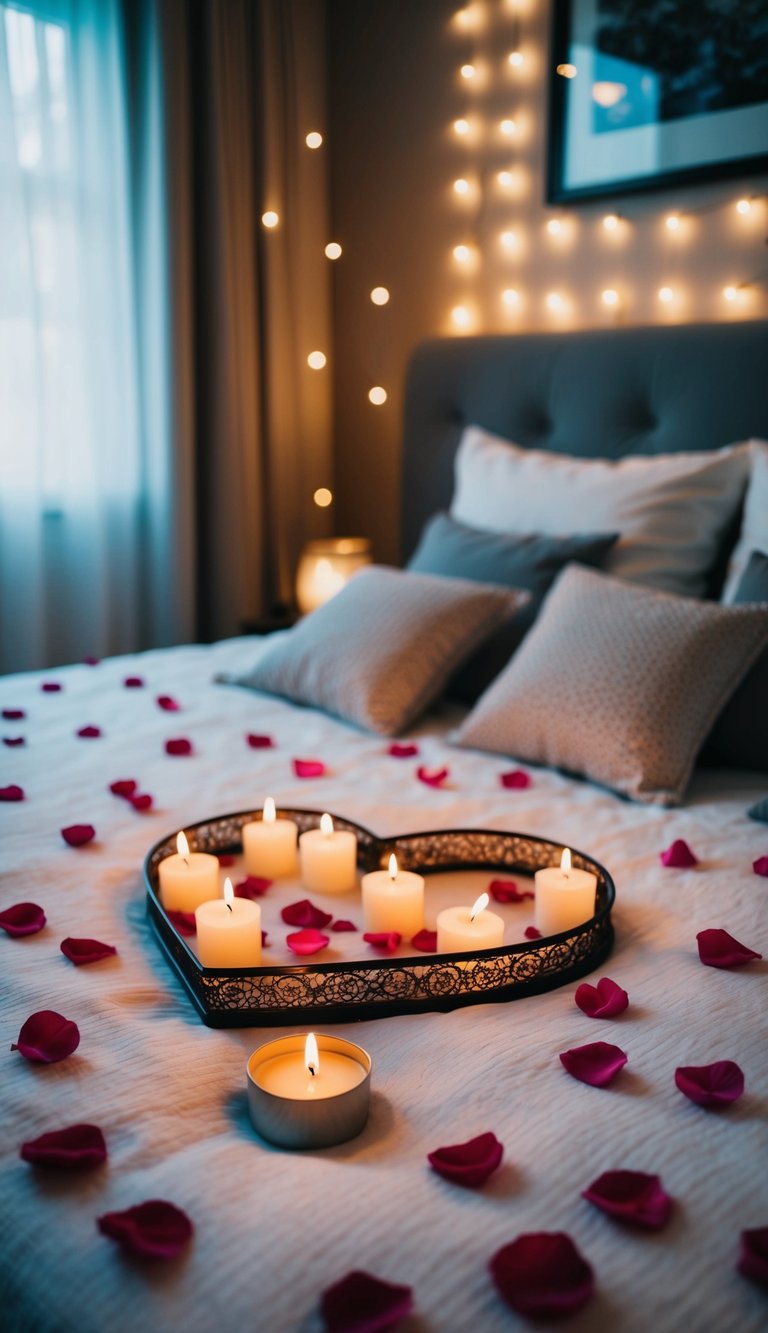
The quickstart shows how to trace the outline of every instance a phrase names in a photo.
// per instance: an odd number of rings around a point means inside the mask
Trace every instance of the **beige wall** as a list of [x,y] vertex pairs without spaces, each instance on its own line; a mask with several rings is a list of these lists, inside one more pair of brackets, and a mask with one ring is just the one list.
[[[397,561],[400,423],[404,372],[410,350],[423,338],[457,332],[450,313],[459,305],[469,313],[468,333],[768,316],[768,203],[760,196],[745,217],[733,206],[741,195],[761,196],[768,188],[765,176],[621,197],[564,208],[544,205],[549,0],[473,0],[480,28],[467,31],[456,22],[457,3],[446,0],[328,0],[329,109],[332,233],[345,249],[332,268],[335,325],[332,364],[336,406],[334,527],[339,533],[369,535],[378,560]],[[371,406],[366,395],[373,384],[385,387],[389,397],[382,407]],[[729,304],[722,288],[762,276]],[[392,293],[388,305],[375,307],[368,295],[379,284]],[[469,266],[458,265],[451,252],[466,243],[475,257]],[[614,210],[624,219],[614,233],[605,232],[601,219]],[[512,70],[505,58],[515,44],[524,54],[523,66]],[[458,116],[471,120],[472,134],[460,138],[452,127]],[[600,299],[606,287],[619,293],[620,306],[608,309]],[[464,200],[453,191],[453,180],[464,177],[473,187]],[[663,222],[671,210],[679,211],[682,225],[673,235]],[[498,127],[503,118],[515,119],[517,134],[505,139]],[[460,78],[459,67],[473,62],[479,74],[471,83]],[[664,285],[675,293],[671,304],[660,303],[658,291]],[[499,238],[507,230],[515,233],[515,246],[506,249]],[[515,305],[504,304],[501,292],[511,289],[518,293]],[[546,298],[555,291],[562,307],[551,311]],[[557,236],[546,230],[550,219],[562,224]],[[501,170],[511,172],[511,185],[497,181]]]

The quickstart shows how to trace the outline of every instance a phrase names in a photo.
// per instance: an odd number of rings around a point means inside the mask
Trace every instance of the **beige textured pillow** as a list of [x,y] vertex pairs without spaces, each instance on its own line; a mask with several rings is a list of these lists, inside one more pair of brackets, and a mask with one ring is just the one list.
[[674,805],[682,799],[698,750],[722,707],[768,640],[768,608],[722,605],[655,591],[574,565],[559,575],[536,622],[507,668],[483,695],[454,738],[463,746],[498,752],[578,773],[640,801]]
[[298,703],[316,706],[369,730],[389,736],[404,730],[438,695],[454,669],[519,608],[529,600],[528,592],[493,587],[466,580],[425,575],[374,565],[359,572],[339,593],[274,642],[247,675],[228,679],[232,683],[283,696]]

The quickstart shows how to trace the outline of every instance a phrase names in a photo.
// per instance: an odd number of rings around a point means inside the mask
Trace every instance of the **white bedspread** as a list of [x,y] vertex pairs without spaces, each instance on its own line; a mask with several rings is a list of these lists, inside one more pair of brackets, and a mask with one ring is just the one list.
[[[354,1267],[413,1287],[416,1313],[403,1327],[452,1333],[523,1327],[496,1295],[486,1268],[492,1252],[524,1231],[567,1231],[596,1270],[597,1295],[568,1325],[574,1330],[666,1333],[762,1329],[768,1319],[768,1297],[734,1271],[740,1230],[768,1225],[766,961],[733,972],[702,967],[697,956],[696,931],[719,926],[768,956],[768,881],[753,874],[752,861],[768,852],[768,829],[745,816],[766,785],[742,775],[701,773],[679,812],[637,806],[539,769],[529,790],[503,790],[498,779],[510,762],[449,747],[444,718],[419,729],[420,759],[390,759],[384,743],[318,714],[213,682],[214,672],[247,667],[261,641],[241,639],[48,672],[66,687],[59,695],[40,692],[41,675],[1,679],[0,706],[27,709],[25,721],[3,723],[3,735],[25,734],[26,747],[1,750],[2,780],[25,788],[25,802],[0,805],[1,909],[24,899],[41,903],[49,919],[45,932],[22,940],[2,936],[3,1152],[0,1219],[0,1323],[12,1333],[124,1330],[317,1330],[320,1291]],[[591,1021],[574,1005],[574,985],[522,1001],[334,1028],[363,1044],[373,1057],[373,1111],[363,1136],[335,1149],[297,1155],[265,1147],[248,1124],[244,1063],[250,1051],[282,1030],[209,1030],[161,955],[145,914],[141,867],[146,850],[162,835],[207,816],[257,806],[268,792],[284,805],[333,810],[382,833],[464,825],[526,831],[582,847],[610,870],[617,885],[616,950],[602,970],[629,991],[631,1008],[617,1021]],[[197,1230],[185,1260],[151,1269],[129,1262],[96,1228],[96,1216],[155,1197],[169,1199],[188,1212]],[[658,1172],[677,1205],[667,1230],[651,1235],[622,1229],[580,1197],[599,1173],[616,1167]],[[42,1174],[17,1156],[22,1140],[84,1119],[102,1126],[110,1149],[106,1167],[82,1174]],[[506,1147],[503,1166],[480,1191],[465,1191],[430,1172],[426,1152],[493,1130]],[[82,1042],[74,1055],[53,1066],[35,1066],[8,1049],[29,1013],[52,1007],[78,1023]],[[735,1059],[747,1077],[744,1098],[722,1114],[697,1108],[675,1089],[675,1066]],[[597,1039],[625,1048],[629,1064],[609,1089],[585,1087],[563,1071],[558,1052]],[[64,936],[92,936],[118,947],[116,959],[75,969],[58,950]],[[141,816],[107,790],[116,778],[134,778],[156,799],[153,813]],[[678,837],[686,839],[702,862],[696,870],[661,869],[658,853]],[[77,821],[96,825],[97,842],[79,850],[65,846],[58,830]],[[332,771],[320,780],[300,781],[292,773],[293,757],[321,757]],[[447,789],[429,789],[414,777],[417,763],[451,766]],[[194,757],[167,757],[163,740],[181,734],[194,740]],[[248,731],[272,733],[276,749],[248,749]],[[177,697],[184,711],[164,714],[154,701],[163,692]],[[104,729],[100,740],[76,739],[74,730],[91,722]],[[121,681],[132,672],[146,677],[146,689],[126,690]]]

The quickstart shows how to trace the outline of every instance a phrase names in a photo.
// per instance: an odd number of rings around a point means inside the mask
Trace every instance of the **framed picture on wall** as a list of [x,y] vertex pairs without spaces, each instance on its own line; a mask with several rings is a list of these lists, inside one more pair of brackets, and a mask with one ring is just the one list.
[[553,0],[547,201],[562,202],[768,171],[768,2],[762,0],[585,0]]

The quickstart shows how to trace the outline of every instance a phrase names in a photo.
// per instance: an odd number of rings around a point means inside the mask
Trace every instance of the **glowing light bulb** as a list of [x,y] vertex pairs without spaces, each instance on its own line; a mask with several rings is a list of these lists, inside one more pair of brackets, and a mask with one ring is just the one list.
[[563,297],[557,292],[549,292],[546,297],[546,305],[549,310],[555,312],[561,310],[563,306]]
[[468,328],[471,323],[471,315],[468,309],[464,306],[455,306],[451,312],[451,317],[452,321],[457,328]]
[[464,118],[458,118],[453,123],[453,128],[455,133],[460,136],[464,136],[468,134],[470,130],[470,125],[468,120]]
[[313,500],[316,506],[323,508],[330,506],[333,499],[333,494],[328,488],[322,487],[315,490],[313,496]]
[[468,263],[471,257],[471,251],[470,247],[464,244],[454,246],[452,253],[455,260],[459,263]]
[[514,50],[508,54],[507,60],[509,65],[515,68],[519,67],[523,64],[524,58],[522,53],[518,50]]
[[737,212],[742,215],[746,215],[750,213],[752,208],[752,201],[748,198],[745,197],[738,200],[735,206]]
[[513,249],[518,241],[516,235],[512,230],[507,230],[500,234],[500,242],[504,249]]
[[504,187],[511,187],[514,181],[513,173],[508,170],[502,170],[497,173],[497,179],[499,184]]
[[616,307],[619,303],[619,294],[615,289],[607,288],[601,292],[601,300],[604,305],[608,307]]
[[387,399],[387,392],[382,386],[373,386],[368,393],[368,398],[373,405],[381,405],[385,403]]
[[546,224],[546,229],[549,235],[555,236],[560,235],[563,229],[563,223],[558,219],[554,218],[548,220]]
[[468,63],[461,66],[460,73],[462,78],[469,81],[475,78],[477,71],[474,65]]
[[615,214],[609,214],[603,217],[602,223],[603,227],[606,231],[612,232],[617,230],[619,226],[620,220],[619,216]]
[[380,306],[384,305],[389,302],[390,296],[388,289],[382,286],[378,286],[371,290],[370,297],[373,304]]
[[679,215],[675,213],[668,215],[665,220],[665,225],[668,230],[672,232],[678,231],[681,225],[681,220]]
[[454,192],[459,195],[465,196],[469,193],[470,187],[469,183],[465,178],[460,178],[455,180],[453,186]]
[[506,289],[502,291],[501,296],[502,302],[509,307],[516,305],[519,301],[519,293],[514,289]]
[[735,286],[729,285],[723,288],[723,296],[725,300],[732,302],[736,300],[738,296],[738,290]]
[[321,351],[317,350],[311,352],[307,357],[307,362],[310,368],[315,370],[319,370],[325,367],[327,360],[326,355]]
[[518,129],[514,120],[507,118],[501,121],[499,127],[501,133],[506,136],[511,136],[515,134]]
[[312,131],[306,135],[305,140],[307,147],[313,150],[319,148],[323,142],[323,138],[322,134],[316,131]]
[[562,77],[569,79],[576,77],[578,71],[576,66],[571,63],[561,63],[556,66],[556,73]]
[[340,244],[336,242],[329,242],[325,247],[324,253],[329,260],[336,260],[342,255],[342,248]]
[[264,227],[268,229],[273,229],[277,227],[280,221],[279,216],[274,210],[267,210],[262,215],[261,220]]
[[662,303],[669,304],[674,300],[674,292],[672,288],[667,286],[663,286],[658,291],[658,298]]

